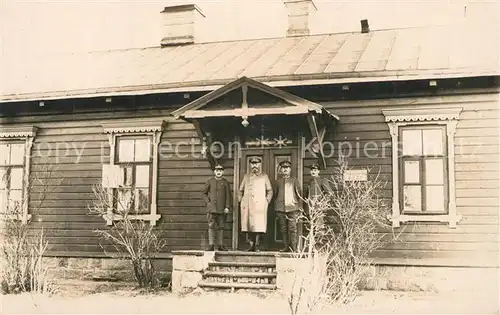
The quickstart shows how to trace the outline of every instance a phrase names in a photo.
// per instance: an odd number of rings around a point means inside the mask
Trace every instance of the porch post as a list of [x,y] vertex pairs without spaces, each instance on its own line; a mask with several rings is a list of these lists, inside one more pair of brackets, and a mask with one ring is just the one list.
[[232,249],[235,250],[238,248],[239,236],[239,224],[238,226],[239,218],[239,208],[238,195],[240,179],[240,146],[239,148],[240,141],[240,137],[235,137],[235,143],[238,143],[238,146],[234,149],[233,158],[233,214],[232,219],[233,217],[232,228]]

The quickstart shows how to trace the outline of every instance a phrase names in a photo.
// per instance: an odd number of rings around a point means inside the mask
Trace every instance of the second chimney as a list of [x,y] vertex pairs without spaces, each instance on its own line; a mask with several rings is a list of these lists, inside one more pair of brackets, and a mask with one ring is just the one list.
[[163,37],[161,41],[161,46],[168,46],[190,44],[194,43],[196,39],[195,37],[197,22],[200,18],[205,17],[199,8],[193,4],[189,4],[187,5],[181,5],[165,7],[161,12],[163,15],[163,33]]
[[313,1],[311,0],[284,0],[284,3],[287,9],[288,13],[288,26],[287,35],[288,37],[295,36],[309,35],[310,32],[309,27],[309,16],[312,11],[317,9]]

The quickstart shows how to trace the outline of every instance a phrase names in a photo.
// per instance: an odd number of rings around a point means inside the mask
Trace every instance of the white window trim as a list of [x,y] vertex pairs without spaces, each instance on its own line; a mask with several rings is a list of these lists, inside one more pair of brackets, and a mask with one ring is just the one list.
[[20,219],[23,224],[27,224],[31,219],[31,214],[29,214],[29,191],[28,186],[31,167],[31,153],[34,139],[36,135],[38,128],[33,126],[27,127],[10,127],[2,128],[2,132],[0,132],[0,140],[25,140],[25,156],[26,154],[24,169],[24,178],[23,199],[26,201],[23,206],[23,210],[22,217],[17,219]]
[[[430,108],[412,109],[404,108],[384,109],[382,112],[389,127],[392,140],[392,175],[393,189],[392,216],[388,216],[392,221],[392,227],[399,227],[401,222],[419,221],[426,222],[447,222],[450,228],[456,228],[457,223],[462,219],[461,215],[457,214],[456,209],[455,178],[455,152],[454,148],[455,142],[454,136],[462,107],[454,107],[452,108]],[[447,137],[448,169],[448,190],[449,197],[448,210],[448,214],[405,215],[400,212],[399,197],[399,157],[398,146],[399,128],[403,126],[410,126],[427,125],[431,123],[437,125],[442,125],[446,126]]]
[[[103,125],[104,133],[108,135],[108,139],[110,146],[110,159],[109,164],[114,166],[115,162],[117,137],[129,135],[146,136],[152,136],[153,149],[152,153],[153,157],[152,166],[151,195],[150,212],[149,214],[129,215],[132,219],[149,221],[152,226],[156,225],[156,222],[162,217],[157,212],[157,194],[158,172],[159,157],[158,150],[158,146],[160,142],[164,125],[164,120],[156,120],[154,121],[136,121],[111,123]],[[109,207],[106,215],[103,215],[107,225],[112,225],[114,220],[115,221],[123,220],[123,216],[118,214],[114,213],[112,207]],[[108,197],[112,202],[112,192],[110,192]]]

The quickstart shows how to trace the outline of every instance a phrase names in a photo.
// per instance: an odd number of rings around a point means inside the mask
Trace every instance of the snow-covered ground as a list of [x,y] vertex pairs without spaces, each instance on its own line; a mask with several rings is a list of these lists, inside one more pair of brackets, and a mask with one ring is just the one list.
[[[267,294],[259,292],[238,291],[234,293],[222,292],[205,292],[198,290],[182,296],[173,294],[169,292],[160,292],[149,294],[144,294],[127,287],[115,287],[103,285],[85,290],[83,285],[76,284],[51,296],[39,296],[31,294],[9,295],[0,296],[1,300],[0,314],[160,314],[289,314],[286,298],[278,293]],[[320,312],[326,314],[499,314],[499,297],[491,293],[449,294],[384,291],[365,291],[354,301],[348,305],[342,306],[329,306]]]

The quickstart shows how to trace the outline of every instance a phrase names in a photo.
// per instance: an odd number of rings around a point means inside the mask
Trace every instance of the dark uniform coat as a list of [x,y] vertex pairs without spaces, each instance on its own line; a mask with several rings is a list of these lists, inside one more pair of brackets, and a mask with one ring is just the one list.
[[[274,210],[277,212],[291,212],[296,211],[300,209],[299,187],[299,183],[297,179],[292,177],[285,178],[281,177],[275,181],[274,190],[274,194],[275,198],[274,203]],[[289,196],[285,194],[285,188],[287,182],[291,185],[293,194]],[[290,202],[286,202],[287,199]]]
[[206,183],[203,189],[203,199],[205,200],[207,207],[207,213],[218,213],[223,214],[225,208],[231,209],[232,201],[232,196],[229,182],[225,178],[216,179],[215,177],[211,177]]
[[329,184],[328,180],[320,177],[316,177],[316,178],[313,177],[309,182],[306,189],[306,197],[308,198],[312,198],[320,196],[325,193],[329,193],[331,192],[331,188]]

